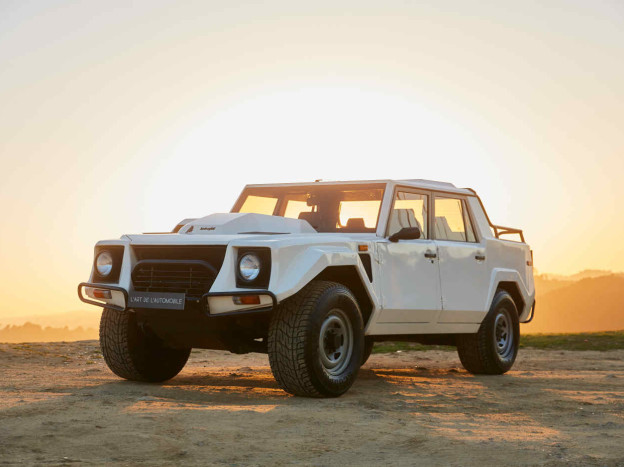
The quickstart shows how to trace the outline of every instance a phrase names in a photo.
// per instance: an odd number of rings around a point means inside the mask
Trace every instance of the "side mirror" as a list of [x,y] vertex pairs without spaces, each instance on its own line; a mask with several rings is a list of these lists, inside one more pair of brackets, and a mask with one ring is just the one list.
[[400,240],[408,240],[419,239],[421,236],[421,232],[419,227],[405,227],[400,230],[394,234],[389,237],[390,242],[397,242]]

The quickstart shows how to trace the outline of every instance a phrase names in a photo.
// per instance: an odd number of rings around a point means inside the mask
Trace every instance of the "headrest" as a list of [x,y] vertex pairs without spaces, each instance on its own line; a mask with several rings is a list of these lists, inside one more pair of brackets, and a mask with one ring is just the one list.
[[363,218],[349,218],[346,225],[346,229],[350,230],[359,231],[365,231],[366,229],[365,223]]
[[314,212],[310,211],[312,212],[301,212],[298,217],[298,219],[306,221],[314,228],[317,229],[319,225],[320,221],[319,212]]

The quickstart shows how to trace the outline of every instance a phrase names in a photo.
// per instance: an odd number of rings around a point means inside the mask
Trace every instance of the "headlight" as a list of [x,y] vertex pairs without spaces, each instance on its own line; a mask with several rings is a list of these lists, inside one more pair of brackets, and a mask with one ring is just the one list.
[[261,265],[260,259],[256,255],[252,253],[248,253],[241,257],[239,264],[239,271],[241,278],[246,281],[250,282],[256,279],[260,273]]
[[104,251],[97,256],[96,261],[96,269],[99,275],[103,277],[108,276],[111,272],[113,268],[113,258],[110,252]]

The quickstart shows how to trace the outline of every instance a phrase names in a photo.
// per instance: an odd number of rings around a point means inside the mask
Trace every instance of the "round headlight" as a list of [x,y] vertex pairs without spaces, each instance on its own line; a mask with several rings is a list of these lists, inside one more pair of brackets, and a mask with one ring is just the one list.
[[113,268],[113,258],[110,252],[104,251],[97,256],[96,261],[96,269],[99,275],[104,277],[109,275]]
[[249,282],[255,280],[258,276],[260,272],[261,263],[258,257],[255,254],[250,253],[243,255],[239,262],[239,269],[240,275],[244,280]]

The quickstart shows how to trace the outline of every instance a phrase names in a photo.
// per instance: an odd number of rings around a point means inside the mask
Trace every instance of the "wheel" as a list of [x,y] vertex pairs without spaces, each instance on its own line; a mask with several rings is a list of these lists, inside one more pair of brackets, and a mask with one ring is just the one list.
[[338,283],[322,281],[313,281],[298,293],[283,302],[274,313],[269,327],[268,342],[268,352],[271,369],[279,387],[294,395],[313,397],[337,397],[347,391],[354,382],[361,363],[364,342],[362,317],[355,299],[349,289]]
[[174,377],[180,372],[188,360],[191,349],[176,349],[168,347],[150,331],[138,325],[135,313],[131,312],[121,312],[105,308],[102,315],[100,325],[100,344],[103,356],[108,366],[116,375],[129,380],[137,381],[160,382]]
[[365,337],[364,344],[364,349],[363,351],[361,365],[364,365],[368,360],[372,352],[374,345],[374,341],[373,339],[369,337]]
[[499,291],[495,296],[489,311],[476,334],[462,335],[458,337],[457,347],[460,360],[466,370],[474,374],[502,374],[508,371],[513,366],[518,352],[520,336],[518,314],[514,301],[506,291]]

